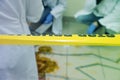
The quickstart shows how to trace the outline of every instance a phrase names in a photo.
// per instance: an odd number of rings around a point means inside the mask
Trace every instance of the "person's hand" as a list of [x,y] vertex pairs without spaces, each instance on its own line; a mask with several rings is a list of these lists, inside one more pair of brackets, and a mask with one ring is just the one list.
[[92,23],[89,27],[87,31],[87,34],[93,34],[93,33],[96,29],[98,27],[98,23],[97,22],[93,22],[95,23]]
[[44,24],[48,24],[52,22],[54,17],[53,16],[52,14],[49,14],[44,22]]

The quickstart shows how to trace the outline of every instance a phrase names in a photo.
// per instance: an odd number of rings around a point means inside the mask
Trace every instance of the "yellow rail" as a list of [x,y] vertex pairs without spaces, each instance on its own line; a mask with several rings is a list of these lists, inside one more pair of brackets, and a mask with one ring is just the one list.
[[75,46],[86,45],[94,45],[109,46],[120,46],[120,35],[84,35],[80,34],[82,35],[66,35],[56,36],[52,35],[52,36],[47,35],[43,36],[42,35],[40,36],[35,36],[19,35],[0,35],[0,44],[8,45],[6,44],[15,45],[71,45]]

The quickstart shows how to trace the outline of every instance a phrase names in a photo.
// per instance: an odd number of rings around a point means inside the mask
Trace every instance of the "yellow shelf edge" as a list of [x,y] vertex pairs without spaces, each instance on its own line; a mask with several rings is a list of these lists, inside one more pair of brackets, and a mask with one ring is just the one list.
[[120,35],[80,35],[64,36],[65,35],[59,36],[48,36],[50,35],[42,36],[43,35],[39,36],[32,36],[28,35],[30,36],[24,35],[0,35],[0,44],[3,45],[71,45],[75,46],[88,45],[95,46],[93,45],[108,46],[120,46]]

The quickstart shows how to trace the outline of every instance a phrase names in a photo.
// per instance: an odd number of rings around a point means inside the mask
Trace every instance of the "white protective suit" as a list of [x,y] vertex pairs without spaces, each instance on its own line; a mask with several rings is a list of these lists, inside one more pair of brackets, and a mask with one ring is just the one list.
[[96,1],[97,0],[86,0],[86,4],[84,10],[81,11],[76,14],[75,17],[77,17],[77,16],[85,14],[86,16],[86,12],[88,14],[92,12],[97,16],[101,16],[104,17],[99,20],[99,21],[101,24],[102,25],[106,27],[108,29],[114,31],[118,33],[120,33],[120,7],[119,9],[120,5],[120,0],[102,0],[102,2],[98,5],[97,6],[95,5]]
[[[41,17],[40,14],[42,14],[43,8],[41,1],[42,0],[0,0],[0,34],[30,34],[29,28],[27,22],[37,22],[40,18]],[[0,80],[38,80],[38,77],[36,64],[34,48],[33,46],[17,45],[0,45]]]
[[45,5],[50,6],[48,7],[52,8],[51,14],[55,17],[54,18],[52,29],[52,32],[56,34],[62,34],[62,25],[63,27],[62,22],[62,17],[65,10],[66,4],[66,0],[43,0],[44,4]]

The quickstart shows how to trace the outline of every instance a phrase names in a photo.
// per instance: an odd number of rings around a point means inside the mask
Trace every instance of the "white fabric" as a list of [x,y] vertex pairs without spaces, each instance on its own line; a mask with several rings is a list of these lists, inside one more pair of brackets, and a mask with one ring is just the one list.
[[62,34],[62,17],[65,10],[66,4],[66,0],[43,0],[44,4],[47,5],[52,8],[51,14],[54,16],[53,26],[52,29],[53,33],[58,34]]
[[52,24],[52,22],[48,24],[44,24],[40,25],[40,27],[36,29],[36,32],[41,34],[48,30],[51,26]]
[[[120,0],[112,0],[110,1],[112,2],[108,2],[111,0],[106,0],[108,1],[106,2],[107,4],[105,8],[106,11],[105,12],[104,10],[105,14],[104,18],[100,19],[99,22],[108,29],[112,30],[118,33],[120,33]],[[113,6],[113,4],[114,4],[114,5]],[[110,11],[110,9],[111,9],[111,10]]]
[[[0,34],[30,34],[29,28],[27,22],[37,22],[40,18],[41,17],[40,14],[41,14],[43,10],[43,6],[42,5],[41,0],[0,0]],[[0,80],[38,80],[37,68],[36,65],[34,48],[33,46],[17,45],[0,45]]]

